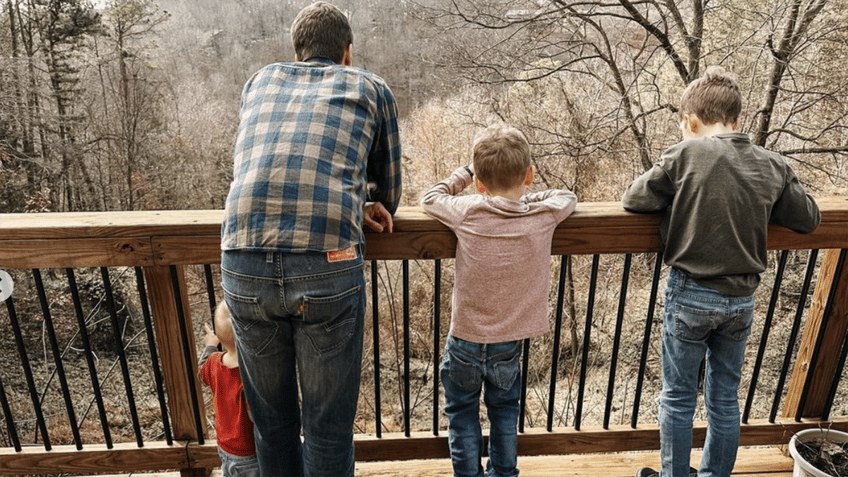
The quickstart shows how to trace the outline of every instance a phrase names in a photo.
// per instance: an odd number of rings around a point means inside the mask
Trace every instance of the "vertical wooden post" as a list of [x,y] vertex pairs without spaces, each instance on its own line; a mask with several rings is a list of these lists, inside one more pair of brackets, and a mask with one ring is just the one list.
[[[195,441],[199,438],[194,420],[194,405],[187,372],[192,372],[197,377],[197,352],[192,332],[190,309],[184,271],[183,267],[179,266],[177,274],[181,299],[181,305],[189,331],[189,351],[192,361],[190,370],[186,369],[185,358],[175,294],[169,266],[153,266],[144,268],[145,279],[149,290],[149,296],[156,334],[157,345],[160,355],[164,384],[167,391],[168,404],[175,440]],[[195,469],[181,469],[181,476],[186,477],[208,476],[212,469]],[[207,437],[207,426],[204,402],[200,399],[200,415],[204,437]],[[197,396],[202,396],[201,384],[199,378],[195,380]]]
[[[797,417],[802,393],[811,368],[813,371],[810,388],[800,416],[814,418],[821,417],[825,410],[827,397],[836,372],[840,351],[848,331],[848,266],[843,266],[839,277],[837,271],[841,250],[831,248],[825,252],[816,288],[795,365],[789,385],[783,410],[783,417]],[[835,282],[837,290],[829,316],[825,316],[827,301]],[[813,356],[816,343],[821,339],[821,347],[817,357]]]

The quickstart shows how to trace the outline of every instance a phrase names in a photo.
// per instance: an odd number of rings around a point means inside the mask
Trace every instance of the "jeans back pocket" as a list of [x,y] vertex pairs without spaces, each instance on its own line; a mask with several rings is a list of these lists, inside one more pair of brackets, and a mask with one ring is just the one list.
[[356,328],[357,321],[360,315],[360,305],[362,301],[361,286],[356,286],[346,291],[335,295],[324,297],[317,297],[307,296],[303,297],[302,330],[317,353],[328,353],[343,347],[354,335]]

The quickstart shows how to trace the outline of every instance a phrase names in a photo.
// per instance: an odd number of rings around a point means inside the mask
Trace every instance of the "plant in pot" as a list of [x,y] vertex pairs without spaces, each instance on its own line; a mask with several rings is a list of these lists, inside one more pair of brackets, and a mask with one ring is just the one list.
[[800,431],[791,438],[789,445],[790,453],[795,462],[793,477],[848,477],[848,433],[831,429],[812,428]]

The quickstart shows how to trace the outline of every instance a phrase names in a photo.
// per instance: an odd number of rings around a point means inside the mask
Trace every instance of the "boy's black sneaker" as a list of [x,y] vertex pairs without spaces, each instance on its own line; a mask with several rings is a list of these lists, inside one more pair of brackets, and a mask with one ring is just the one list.
[[[636,472],[635,477],[658,477],[659,473],[651,468],[645,467]],[[689,467],[689,477],[698,477],[698,471],[692,467]]]
[[639,469],[635,475],[635,477],[657,477],[659,476],[658,472],[650,468],[646,467]]

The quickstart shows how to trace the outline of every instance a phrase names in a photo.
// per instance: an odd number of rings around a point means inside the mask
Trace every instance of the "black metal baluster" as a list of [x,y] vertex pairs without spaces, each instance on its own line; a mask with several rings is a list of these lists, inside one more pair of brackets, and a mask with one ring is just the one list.
[[[214,332],[216,325],[214,317],[215,315],[216,303],[215,288],[211,265],[207,264],[204,264],[204,271],[208,303],[210,310],[210,318],[212,331]],[[217,346],[218,351],[223,351],[223,346],[220,342]]]
[[[555,412],[555,402],[557,378],[560,342],[563,314],[565,285],[568,262],[571,258],[567,256],[561,256],[557,296],[557,304],[555,314],[555,318],[551,364],[551,374],[549,387],[548,406],[546,429],[551,433],[553,426],[553,420]],[[527,354],[527,349],[524,353]]]
[[575,415],[575,430],[580,430],[582,415],[583,401],[585,392],[586,376],[588,365],[589,350],[591,341],[591,328],[593,320],[593,314],[600,255],[594,255],[592,265],[589,295],[588,300],[582,352],[577,404]]
[[762,364],[769,335],[776,305],[779,296],[789,251],[784,249],[781,253],[770,300],[765,319],[761,338],[757,355],[753,369],[748,393],[741,421],[747,425],[751,409],[758,379]]
[[640,405],[648,354],[656,303],[662,266],[662,252],[656,254],[656,257],[646,320],[645,332],[643,339],[634,399],[633,413],[631,417],[631,428],[637,428]]
[[776,387],[772,405],[769,417],[769,422],[774,423],[783,392],[790,364],[806,303],[807,297],[816,266],[817,258],[819,250],[814,248],[810,253],[808,260],[807,268],[793,323],[787,344],[787,348]]
[[434,266],[435,266],[434,301],[433,339],[433,353],[434,357],[433,362],[434,369],[433,376],[433,436],[439,436],[440,393],[439,389],[440,381],[440,328],[441,306],[440,302],[442,269],[441,264],[441,259],[436,259]]
[[626,254],[620,292],[614,339],[608,383],[603,426],[604,429],[609,429],[609,425],[615,380],[615,375],[617,368],[617,362],[620,346],[620,341],[623,323],[627,292],[629,281],[629,274],[631,266],[632,254]]
[[21,452],[22,448],[17,433],[14,420],[6,393],[4,385],[0,374],[0,406],[2,406],[4,418],[6,419],[7,431],[13,446],[16,452]]
[[[14,417],[12,413],[4,386],[1,377],[0,380],[0,406],[2,406],[4,417],[6,421],[7,429],[10,439],[16,452],[20,452],[22,449],[15,425]],[[11,304],[11,297],[9,297],[7,307],[10,315],[14,313],[13,307]]]
[[190,332],[187,322],[183,307],[182,295],[178,273],[176,266],[170,265],[170,271],[175,303],[179,321],[181,333],[181,338],[183,346],[185,368],[189,386],[198,444],[203,445],[205,441],[203,430],[197,386],[193,370],[195,364],[192,359],[191,348],[188,337]]
[[824,332],[827,328],[830,316],[832,314],[838,286],[838,279],[841,275],[848,249],[842,249],[838,259],[834,275],[836,277],[831,285],[821,324],[820,329],[811,357],[809,366],[795,416],[795,421],[800,423],[803,411],[806,403],[814,375],[816,365],[822,346],[824,339]]
[[35,384],[31,366],[29,361],[20,326],[15,310],[12,297],[8,297],[6,302],[12,328],[21,361],[24,374],[36,418],[37,425],[41,432],[44,442],[44,448],[48,451],[52,449],[43,414],[39,401],[38,394]]
[[[212,271],[211,265],[208,264],[204,264],[204,271],[207,294],[210,311],[210,316],[214,317],[214,315],[217,304],[214,281],[214,277]],[[212,325],[214,328],[214,318],[212,321]]]
[[518,428],[518,432],[523,433],[526,425],[524,424],[526,412],[527,391],[529,371],[529,353],[531,340],[527,337],[523,342],[521,377],[521,394],[519,419]]
[[107,267],[101,267],[101,273],[104,285],[106,296],[106,300],[110,315],[116,351],[118,355],[121,368],[127,396],[129,409],[138,446],[143,448],[143,440],[141,432],[137,409],[132,388],[129,369],[127,361],[120,327],[115,306],[112,286]]
[[78,288],[73,270],[68,268],[66,274],[68,280],[81,337],[85,356],[93,389],[94,396],[107,449],[112,449],[113,445],[101,389],[100,386],[93,351],[91,347],[89,336]]
[[411,436],[411,418],[410,383],[411,379],[410,372],[410,319],[409,296],[409,267],[408,260],[403,260],[402,264],[403,282],[403,335],[404,357],[404,394],[403,398],[404,402],[404,432],[406,437]]
[[172,445],[173,439],[166,400],[162,374],[160,368],[160,364],[153,325],[146,290],[145,282],[143,276],[143,271],[141,267],[135,267],[136,281],[139,297],[141,303],[143,316],[151,360],[151,364],[162,418],[163,428],[167,444]]
[[371,261],[371,281],[372,303],[372,323],[374,366],[374,384],[375,406],[375,414],[376,436],[381,438],[381,399],[380,378],[381,374],[380,369],[380,337],[379,314],[378,271],[378,264],[376,260]]
[[[60,351],[49,305],[40,270],[34,268],[32,271],[41,308],[45,327],[54,361],[55,371],[60,383],[60,387],[65,404],[71,430],[75,445],[78,451],[82,449],[82,443],[76,418],[74,407],[62,361],[62,356]],[[49,386],[48,380],[42,400],[46,397]]]

